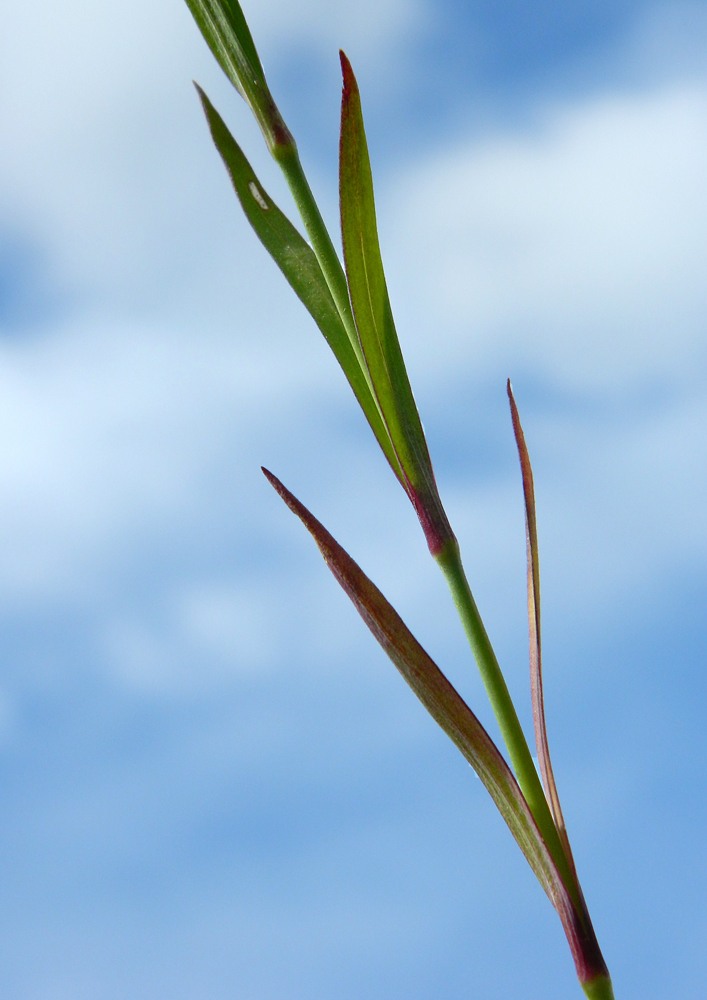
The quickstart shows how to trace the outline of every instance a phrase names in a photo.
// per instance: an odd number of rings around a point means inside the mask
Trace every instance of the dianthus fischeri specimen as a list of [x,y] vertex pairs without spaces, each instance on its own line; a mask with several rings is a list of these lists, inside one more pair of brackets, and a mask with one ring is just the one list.
[[334,353],[395,476],[411,500],[431,552],[447,580],[501,730],[510,760],[510,767],[479,721],[377,588],[316,519],[268,470],[263,470],[271,484],[313,536],[329,568],[353,602],[366,624],[422,703],[475,769],[560,917],[584,993],[595,1000],[612,1000],[614,993],[579,883],[550,762],[544,712],[541,659],[538,551],[532,471],[515,401],[508,383],[512,422],[521,465],[526,521],[532,706],[542,784],[502,673],[472,595],[461,560],[459,546],[441,502],[426,441],[397,336],[380,253],[371,170],[358,86],[348,58],[341,52],[343,83],[339,160],[340,214],[344,264],[340,261],[304,173],[295,142],[272,97],[250,30],[238,0],[185,0],[221,68],[253,112],[269,150],[283,172],[300,215],[308,242],[267,194],[235,139],[201,88],[197,88],[212,136],[248,221],[316,323]]

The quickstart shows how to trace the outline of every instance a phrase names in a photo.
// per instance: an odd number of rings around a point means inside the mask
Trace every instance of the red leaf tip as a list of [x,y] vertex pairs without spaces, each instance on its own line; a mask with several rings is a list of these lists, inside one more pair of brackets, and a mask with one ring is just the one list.
[[340,58],[343,81],[344,99],[348,98],[349,94],[358,92],[358,85],[350,63],[345,53],[341,49],[339,52]]
[[314,524],[318,524],[306,507],[291,493],[277,477],[264,467],[260,469],[281,498],[290,509],[294,513],[301,519],[307,528],[311,531]]
[[261,465],[261,470],[269,482],[281,496],[283,491],[287,492],[282,483],[268,469]]

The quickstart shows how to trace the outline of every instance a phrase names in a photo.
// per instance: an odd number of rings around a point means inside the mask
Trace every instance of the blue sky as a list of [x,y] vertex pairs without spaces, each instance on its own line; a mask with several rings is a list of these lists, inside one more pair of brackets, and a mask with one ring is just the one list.
[[[308,504],[375,580],[495,735],[480,683],[410,507],[389,472],[322,340],[245,224],[207,135],[190,81],[197,78],[234,129],[269,191],[286,207],[287,194],[245,110],[214,64],[180,0],[43,2],[0,10],[0,814],[0,987],[7,1000],[301,1000],[464,998],[552,1000],[580,995],[559,923],[475,776],[416,703],[328,575],[310,541],[260,476],[265,463]],[[542,564],[546,694],[555,769],[586,895],[621,999],[705,995],[705,602],[707,598],[707,193],[707,5],[703,3],[564,3],[265,0],[245,5],[275,94],[298,141],[310,179],[335,229],[339,46],[346,49],[359,76],[376,181],[381,237],[394,310],[443,495],[490,633],[529,728],[522,500],[503,385],[512,376],[535,468]]]

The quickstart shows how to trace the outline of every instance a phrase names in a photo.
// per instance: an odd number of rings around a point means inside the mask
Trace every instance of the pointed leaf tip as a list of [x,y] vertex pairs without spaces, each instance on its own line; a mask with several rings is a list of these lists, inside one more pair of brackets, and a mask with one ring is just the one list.
[[323,541],[329,541],[335,545],[337,544],[323,527],[311,513],[284,485],[278,478],[265,467],[261,467],[261,470],[271,485],[292,512],[299,518],[315,539],[326,561],[329,562],[326,551],[322,546]]
[[347,98],[353,93],[358,93],[358,85],[350,62],[343,50],[339,50],[340,59],[343,81],[344,97]]
[[293,511],[298,513],[298,508],[303,507],[278,478],[264,466],[261,466],[261,470],[271,485],[280,496]]

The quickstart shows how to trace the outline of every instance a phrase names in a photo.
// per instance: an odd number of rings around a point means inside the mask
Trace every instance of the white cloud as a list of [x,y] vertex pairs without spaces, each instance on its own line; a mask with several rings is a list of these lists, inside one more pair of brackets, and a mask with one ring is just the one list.
[[267,39],[268,43],[291,47],[295,44],[306,44],[307,48],[321,47],[324,52],[335,57],[339,47],[355,50],[368,63],[381,58],[384,50],[399,47],[402,39],[412,30],[419,30],[426,16],[425,8],[421,0],[363,0],[355,5],[339,0],[304,0],[296,5],[283,5],[275,0],[271,2],[244,6],[255,37]]
[[90,594],[100,562],[121,559],[126,544],[139,546],[148,533],[180,532],[196,518],[203,503],[221,510],[223,501],[209,497],[209,489],[234,491],[224,470],[213,482],[214,469],[258,469],[258,456],[275,423],[298,406],[304,394],[319,394],[330,373],[325,353],[310,354],[298,348],[297,339],[275,341],[278,361],[272,362],[273,341],[258,345],[220,336],[198,337],[175,330],[109,325],[96,321],[56,330],[50,336],[2,345],[0,350],[1,420],[7,430],[0,449],[0,491],[2,564],[0,583],[6,602],[27,594],[81,591],[84,576]]
[[[265,180],[279,198],[285,188],[262,150],[262,140],[247,111],[213,60],[183,0],[95,4],[82,0],[62,4],[4,5],[0,14],[0,124],[5,140],[0,147],[0,220],[27,234],[45,250],[58,281],[115,307],[134,301],[152,301],[181,284],[204,280],[222,257],[232,260],[234,207],[224,217],[225,183],[222,167],[210,143],[190,80],[197,77],[236,128],[246,148],[267,164]],[[364,37],[374,63],[383,62],[382,51],[394,48],[401,26],[416,20],[417,0],[384,0],[356,10],[346,3],[298,5],[297,10],[269,0],[248,11],[259,46],[269,53],[271,66],[307,38],[309,46],[326,48],[336,72],[338,45]],[[338,84],[333,84],[332,105],[338,105]],[[209,243],[200,223],[209,218]]]
[[511,372],[529,367],[568,391],[615,390],[657,379],[691,379],[704,358],[707,250],[707,85],[695,83],[636,94],[617,94],[543,112],[534,130],[472,142],[439,152],[396,184],[385,226],[400,296],[409,294],[429,329],[445,328],[430,362],[445,371],[461,356],[477,370],[506,365]]
[[108,627],[104,637],[106,659],[111,672],[132,687],[147,693],[172,693],[189,694],[198,689],[227,684],[232,680],[259,679],[271,672],[285,656],[287,650],[280,637],[284,609],[267,587],[258,589],[253,579],[228,582],[191,582],[169,597],[163,618],[156,622],[150,614],[147,621],[127,618],[114,620]]
[[[653,596],[675,572],[691,571],[707,563],[707,527],[704,516],[707,505],[707,478],[704,441],[707,435],[707,388],[699,392],[604,426],[573,419],[567,414],[533,418],[530,439],[534,447],[544,590],[556,613],[589,619],[623,613]],[[520,487],[516,477],[506,488],[513,498],[506,503],[518,515]],[[477,524],[494,523],[492,496],[475,518]],[[517,575],[522,556],[517,551],[513,558]],[[483,556],[490,564],[493,556],[485,546]],[[521,546],[520,530],[515,541]],[[512,559],[506,554],[506,567]]]

